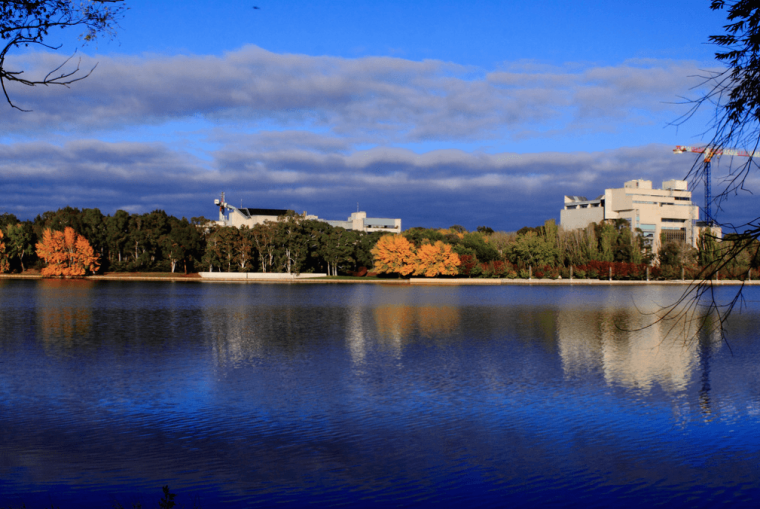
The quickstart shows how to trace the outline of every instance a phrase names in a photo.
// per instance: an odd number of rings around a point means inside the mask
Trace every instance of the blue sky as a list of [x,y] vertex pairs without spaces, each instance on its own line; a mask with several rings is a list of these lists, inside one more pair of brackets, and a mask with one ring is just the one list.
[[[699,96],[700,70],[717,68],[707,36],[721,32],[725,13],[709,11],[709,2],[504,2],[308,2],[234,1],[198,2],[126,0],[128,9],[113,40],[101,40],[78,50],[84,69],[99,64],[91,76],[67,89],[9,87],[14,100],[31,114],[3,108],[0,122],[0,185],[3,189],[3,210],[25,218],[64,206],[97,207],[109,215],[120,208],[140,213],[159,208],[177,216],[214,216],[213,199],[224,190],[231,203],[254,207],[289,208],[329,219],[343,219],[358,207],[377,217],[402,217],[405,227],[487,226],[508,231],[558,217],[564,194],[595,196],[633,178],[650,178],[655,182],[686,176],[694,158],[672,155],[673,145],[704,142],[709,110],[677,128],[670,125],[688,110],[681,98]],[[8,63],[40,76],[78,49],[77,32],[61,33],[59,52],[17,52]],[[719,219],[741,223],[750,197],[731,199]]]

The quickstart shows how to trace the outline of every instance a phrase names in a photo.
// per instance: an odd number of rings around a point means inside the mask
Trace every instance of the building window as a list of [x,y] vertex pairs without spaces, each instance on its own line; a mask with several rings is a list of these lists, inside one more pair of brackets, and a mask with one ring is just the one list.
[[662,234],[664,242],[686,242],[686,233],[685,229],[680,229],[678,230],[663,230]]
[[646,245],[652,245],[655,235],[656,229],[656,225],[652,224],[640,224],[639,228],[641,231],[641,237],[643,238]]

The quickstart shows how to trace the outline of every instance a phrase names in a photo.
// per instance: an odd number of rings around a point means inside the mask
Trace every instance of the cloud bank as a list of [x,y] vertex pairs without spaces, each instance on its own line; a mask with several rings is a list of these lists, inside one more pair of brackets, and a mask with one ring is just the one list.
[[[564,194],[597,195],[632,178],[648,178],[656,182],[686,176],[692,160],[672,156],[669,145],[619,143],[615,149],[551,152],[552,140],[582,132],[601,137],[631,125],[658,125],[660,117],[678,118],[678,108],[667,101],[690,89],[699,70],[694,62],[654,60],[626,61],[615,67],[576,65],[549,67],[529,62],[505,63],[497,70],[483,70],[435,60],[417,61],[383,57],[347,58],[274,54],[253,45],[220,56],[162,55],[82,57],[81,69],[99,65],[89,78],[70,87],[10,88],[14,102],[34,112],[24,113],[6,108],[0,118],[5,143],[0,144],[0,183],[4,210],[25,218],[64,206],[96,207],[109,214],[120,208],[137,213],[161,208],[177,216],[215,215],[211,200],[224,190],[231,202],[256,207],[289,208],[333,219],[346,218],[357,206],[374,216],[403,218],[405,226],[485,225],[508,230],[558,217]],[[61,55],[32,52],[9,63],[35,76],[60,64]],[[507,148],[511,139],[546,138],[545,151],[515,154]]]
[[482,224],[504,230],[515,230],[523,226],[541,224],[545,219],[558,218],[564,194],[579,194],[594,197],[608,187],[620,187],[625,180],[648,177],[658,187],[662,180],[682,177],[685,160],[671,154],[667,147],[655,145],[594,153],[486,154],[447,149],[418,154],[408,149],[376,148],[347,154],[294,150],[223,149],[215,152],[212,163],[171,150],[161,144],[119,143],[85,140],[58,146],[43,142],[26,143],[0,147],[1,171],[6,209],[23,218],[65,206],[98,207],[106,214],[121,209],[140,213],[162,208],[173,215],[214,217],[216,210],[211,201],[223,190],[231,203],[254,207],[289,208],[314,214],[327,219],[343,219],[358,207],[377,217],[402,217],[405,226],[447,227],[457,223],[471,229]]
[[[694,62],[628,60],[617,67],[549,68],[513,64],[503,70],[487,71],[434,60],[420,62],[388,57],[345,58],[274,54],[253,45],[221,56],[117,56],[83,57],[80,66],[83,70],[98,66],[91,76],[67,89],[62,87],[34,88],[12,86],[10,91],[15,101],[33,113],[8,112],[0,117],[0,126],[31,132],[48,129],[93,130],[161,123],[177,119],[201,117],[217,124],[239,121],[320,128],[336,135],[349,135],[381,142],[477,139],[552,129],[571,129],[594,122],[599,130],[610,129],[613,123],[643,121],[648,113],[674,108],[665,101],[673,101],[697,82],[688,77],[700,73]],[[60,64],[61,55],[37,52],[10,64],[29,68],[30,75],[41,75]]]

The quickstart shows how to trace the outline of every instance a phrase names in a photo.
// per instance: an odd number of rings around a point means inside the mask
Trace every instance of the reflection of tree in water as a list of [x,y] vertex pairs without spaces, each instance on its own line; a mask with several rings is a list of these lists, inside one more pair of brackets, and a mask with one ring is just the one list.
[[460,321],[460,311],[458,307],[452,306],[419,306],[397,305],[387,305],[374,308],[374,315],[377,332],[380,339],[385,341],[390,340],[399,347],[416,332],[422,337],[444,337],[452,335],[459,327]]
[[214,306],[203,306],[204,324],[208,329],[207,338],[213,347],[218,362],[222,364],[229,362],[234,363],[249,360],[253,357],[261,357],[274,352],[291,356],[303,350],[313,335],[313,330],[306,330],[305,326],[310,322],[312,326],[316,323],[305,318],[303,312],[299,314],[298,310],[288,306],[258,306],[254,307],[234,306]]
[[449,306],[423,306],[416,308],[419,331],[422,336],[427,337],[434,337],[449,336],[458,328],[460,320],[460,312],[457,307]]
[[53,279],[41,281],[37,295],[38,303],[37,309],[38,329],[43,340],[46,344],[53,345],[61,344],[61,340],[65,340],[65,345],[69,345],[74,341],[88,336],[92,327],[92,311],[91,292],[95,282],[84,280],[59,280]]

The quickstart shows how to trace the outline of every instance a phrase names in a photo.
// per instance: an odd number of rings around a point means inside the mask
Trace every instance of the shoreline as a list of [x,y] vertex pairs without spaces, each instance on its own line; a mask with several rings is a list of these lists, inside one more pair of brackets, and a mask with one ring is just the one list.
[[[455,278],[451,279],[437,278],[379,279],[329,279],[325,278],[297,279],[217,278],[209,279],[194,275],[162,276],[129,276],[95,275],[76,279],[95,281],[151,281],[201,283],[276,284],[367,284],[425,286],[499,286],[503,285],[526,286],[542,285],[589,286],[607,285],[612,286],[622,286],[661,285],[692,286],[702,282],[699,280],[611,280],[589,279],[503,279]],[[710,281],[713,286],[760,286],[760,280],[743,281],[739,280]],[[0,280],[11,279],[41,280],[46,278],[38,274],[0,274]]]

